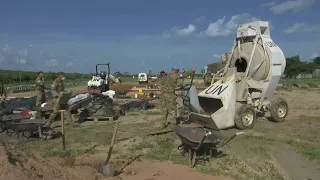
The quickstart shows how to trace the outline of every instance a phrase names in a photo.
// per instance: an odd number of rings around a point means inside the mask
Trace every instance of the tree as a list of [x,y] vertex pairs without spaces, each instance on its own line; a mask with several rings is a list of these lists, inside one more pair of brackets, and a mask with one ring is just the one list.
[[300,74],[311,74],[317,67],[316,61],[309,62],[305,62],[301,61],[299,56],[297,55],[298,56],[287,57],[286,60],[286,66],[284,74],[289,78],[295,78]]
[[315,64],[320,65],[320,56],[313,58],[312,60]]

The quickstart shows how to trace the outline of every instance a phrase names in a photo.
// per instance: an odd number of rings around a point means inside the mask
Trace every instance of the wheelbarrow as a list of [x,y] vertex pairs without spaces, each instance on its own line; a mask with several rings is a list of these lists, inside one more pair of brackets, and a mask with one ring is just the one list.
[[182,143],[179,147],[180,150],[183,155],[187,154],[189,158],[189,164],[191,168],[193,168],[198,160],[201,159],[210,159],[217,150],[225,145],[238,135],[243,134],[243,132],[239,132],[235,134],[225,141],[222,140],[222,139],[215,135],[210,131],[200,127],[201,128],[186,127],[188,128],[177,128],[174,130],[177,136],[178,136]]

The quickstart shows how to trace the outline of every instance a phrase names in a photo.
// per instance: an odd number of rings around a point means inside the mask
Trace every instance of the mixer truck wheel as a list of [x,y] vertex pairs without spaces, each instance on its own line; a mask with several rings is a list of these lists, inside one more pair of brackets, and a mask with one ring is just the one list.
[[250,105],[246,104],[244,104],[240,106],[240,107],[237,111],[234,119],[236,127],[241,130],[248,129],[249,129],[253,128],[256,118],[256,112],[254,108]]
[[283,122],[285,119],[288,113],[288,105],[285,99],[281,98],[278,98],[271,102],[270,115],[271,113],[271,120],[275,122]]

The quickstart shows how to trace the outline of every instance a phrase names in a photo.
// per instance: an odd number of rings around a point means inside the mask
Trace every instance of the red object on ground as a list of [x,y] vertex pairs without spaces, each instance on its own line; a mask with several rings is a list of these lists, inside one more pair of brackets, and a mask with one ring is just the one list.
[[28,115],[30,111],[31,112],[32,111],[28,109],[27,109],[23,111],[22,110],[21,115]]

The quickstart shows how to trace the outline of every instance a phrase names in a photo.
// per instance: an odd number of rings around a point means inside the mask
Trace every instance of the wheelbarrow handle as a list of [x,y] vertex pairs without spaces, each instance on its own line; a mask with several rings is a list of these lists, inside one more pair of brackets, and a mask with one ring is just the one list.
[[218,147],[221,148],[224,146],[237,136],[245,133],[243,132],[238,132],[236,133],[232,136],[220,146]]

